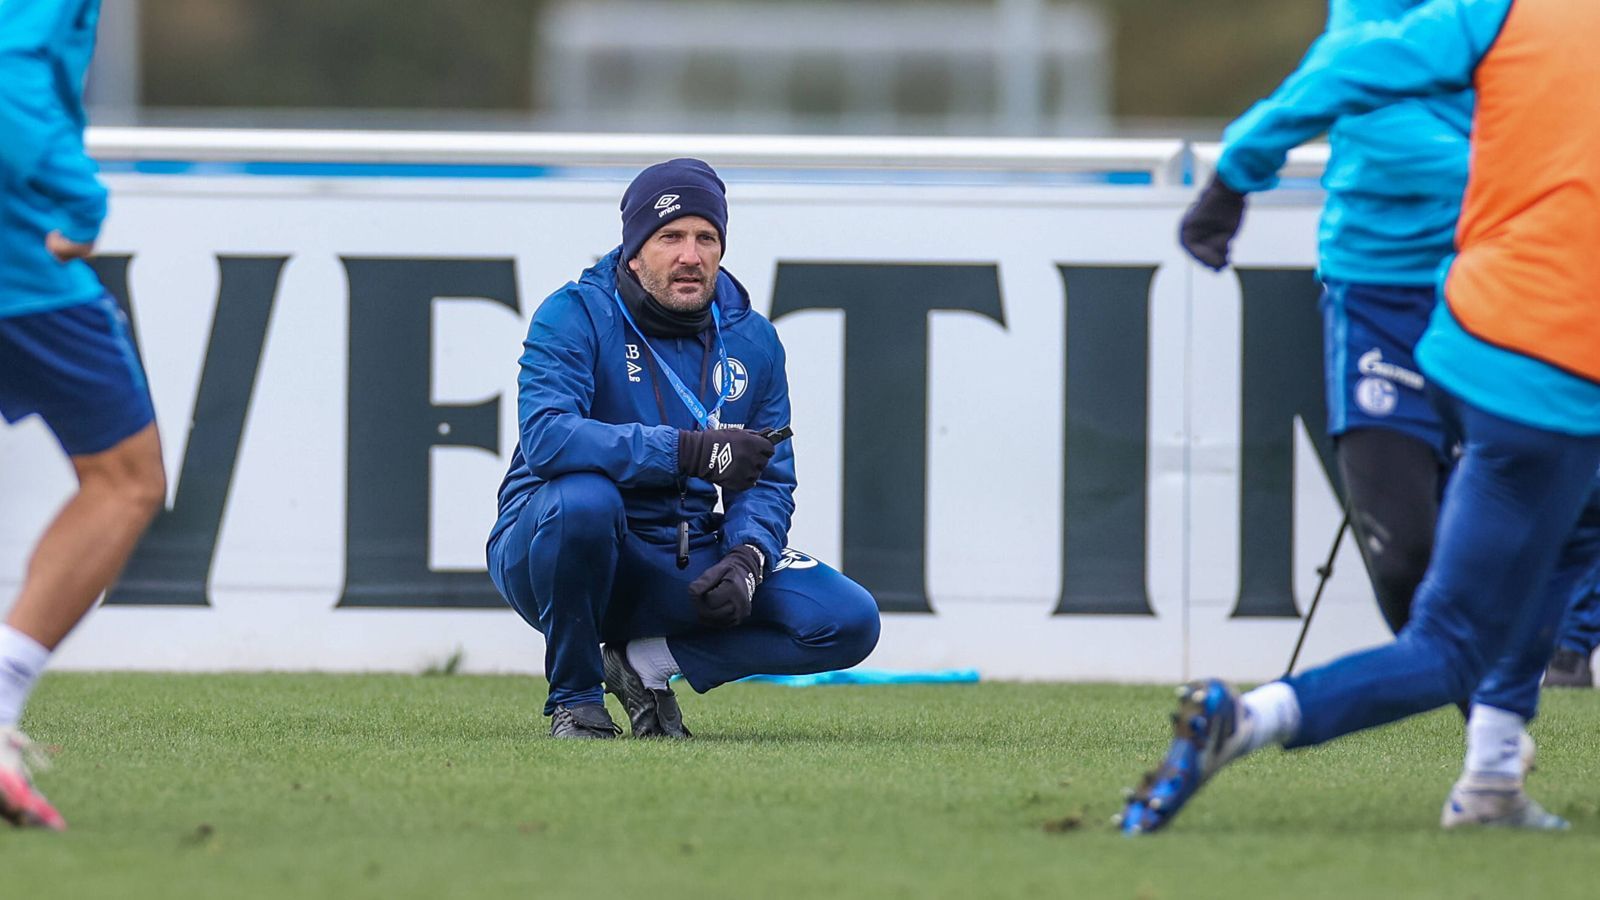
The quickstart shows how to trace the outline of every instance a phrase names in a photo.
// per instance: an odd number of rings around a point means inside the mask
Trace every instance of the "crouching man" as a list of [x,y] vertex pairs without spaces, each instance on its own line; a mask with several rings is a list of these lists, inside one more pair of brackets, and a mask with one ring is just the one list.
[[[690,737],[667,679],[678,673],[698,693],[752,674],[801,674],[851,667],[872,652],[880,630],[876,603],[866,590],[831,568],[786,547],[796,482],[792,445],[779,434],[790,418],[784,349],[772,324],[752,310],[746,289],[719,267],[726,239],[725,185],[707,163],[679,158],[643,170],[622,197],[622,245],[544,301],[533,317],[520,359],[518,447],[499,493],[499,516],[488,542],[489,572],[503,596],[547,641],[545,668],[551,687],[544,710],[556,738],[611,738],[620,733],[603,705],[603,690],[619,697],[636,736]],[[724,512],[715,512],[720,486]]]

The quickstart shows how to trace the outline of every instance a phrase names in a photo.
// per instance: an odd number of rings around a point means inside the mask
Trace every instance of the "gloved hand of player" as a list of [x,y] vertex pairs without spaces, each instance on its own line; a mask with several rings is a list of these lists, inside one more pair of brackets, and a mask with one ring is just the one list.
[[1246,203],[1246,195],[1230,188],[1214,174],[1211,181],[1191,206],[1187,209],[1180,222],[1179,241],[1183,248],[1200,263],[1214,270],[1220,270],[1228,265],[1230,245],[1240,227]]
[[704,431],[681,430],[679,434],[678,469],[681,474],[704,479],[734,491],[746,490],[756,484],[775,451],[773,443],[759,433],[744,429],[717,429]]
[[731,549],[723,559],[706,570],[688,588],[701,623],[711,627],[728,628],[738,625],[750,616],[754,591],[763,579],[764,562],[761,553],[751,545],[743,544]]

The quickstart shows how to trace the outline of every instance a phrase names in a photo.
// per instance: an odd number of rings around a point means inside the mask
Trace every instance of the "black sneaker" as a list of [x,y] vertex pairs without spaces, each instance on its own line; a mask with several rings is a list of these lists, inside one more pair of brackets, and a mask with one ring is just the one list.
[[581,704],[573,706],[558,706],[552,716],[551,736],[555,738],[574,739],[612,739],[621,734],[621,729],[614,723],[603,704]]
[[1589,656],[1579,651],[1562,648],[1556,650],[1545,676],[1544,685],[1550,687],[1590,688],[1595,686]]
[[623,647],[607,643],[602,649],[606,690],[621,701],[629,717],[634,737],[691,738],[692,734],[684,725],[676,698],[671,688],[658,690],[646,687],[638,673],[628,661]]

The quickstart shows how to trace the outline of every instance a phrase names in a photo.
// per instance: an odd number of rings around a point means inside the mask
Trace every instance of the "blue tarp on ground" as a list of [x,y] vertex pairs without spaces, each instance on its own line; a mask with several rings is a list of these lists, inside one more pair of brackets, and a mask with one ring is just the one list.
[[952,669],[921,671],[899,671],[879,669],[856,668],[852,669],[804,675],[756,675],[745,678],[740,681],[771,683],[794,687],[805,687],[823,685],[871,685],[894,684],[967,683],[977,683],[980,679],[977,669]]

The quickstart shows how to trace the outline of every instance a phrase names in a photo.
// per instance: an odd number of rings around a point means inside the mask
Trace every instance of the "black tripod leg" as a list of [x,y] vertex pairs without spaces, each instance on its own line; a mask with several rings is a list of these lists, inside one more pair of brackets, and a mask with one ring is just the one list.
[[1285,678],[1292,674],[1304,644],[1312,620],[1318,607],[1326,586],[1332,574],[1335,557],[1350,526],[1350,517],[1347,511],[1341,522],[1325,563],[1317,569],[1319,581],[1284,674]]

